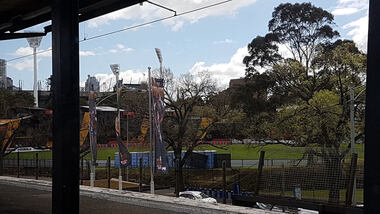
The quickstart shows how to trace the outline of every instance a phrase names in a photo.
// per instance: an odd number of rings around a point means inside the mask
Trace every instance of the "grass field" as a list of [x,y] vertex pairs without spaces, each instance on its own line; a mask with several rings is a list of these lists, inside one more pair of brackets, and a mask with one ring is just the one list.
[[[328,199],[329,191],[327,190],[314,190],[316,191],[308,190],[302,190],[302,198],[307,199],[313,199],[326,200]],[[359,203],[363,203],[363,189],[357,189],[356,194],[356,201]],[[340,201],[345,201],[345,198],[346,190],[340,190]],[[265,190],[260,192],[263,194],[276,195],[280,195],[280,192],[265,192]],[[291,197],[295,194],[291,191],[287,191],[283,193],[286,195],[284,196],[289,196]]]
[[[204,145],[200,146],[195,150],[215,150],[219,153],[231,153],[231,158],[234,160],[238,160],[259,159],[260,151],[265,151],[265,159],[297,159],[301,158],[305,150],[305,147],[293,147],[282,145],[274,145],[258,146],[254,147],[246,145],[240,144],[236,144],[238,145],[233,145],[215,148],[214,146]],[[115,148],[107,148],[105,149],[98,149],[98,159],[102,160],[106,160],[110,156],[113,160],[115,152],[119,150]],[[362,161],[364,157],[364,144],[357,144],[355,149],[358,154],[359,161]],[[27,153],[20,153],[20,159],[35,159],[35,152],[29,152]],[[51,159],[52,155],[50,151],[46,151],[42,152],[38,152],[40,159]],[[133,152],[137,152],[148,151],[148,148],[129,148],[129,151]],[[17,153],[13,153],[5,157],[11,159],[17,158]],[[87,155],[86,158],[90,159],[90,155]]]

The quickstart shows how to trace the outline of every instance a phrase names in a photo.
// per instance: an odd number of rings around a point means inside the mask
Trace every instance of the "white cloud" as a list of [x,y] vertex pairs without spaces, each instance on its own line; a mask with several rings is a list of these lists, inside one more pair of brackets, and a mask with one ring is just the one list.
[[113,54],[117,53],[126,52],[124,53],[134,51],[134,49],[132,48],[126,47],[122,44],[118,44],[115,46],[117,47],[109,50],[108,51],[108,52]]
[[212,64],[214,65],[207,66],[205,62],[199,62],[195,63],[191,69],[189,70],[190,74],[196,75],[204,71],[208,71],[213,79],[214,79],[219,83],[218,87],[223,88],[227,88],[229,84],[230,79],[240,78],[245,76],[245,66],[242,61],[244,57],[248,55],[247,47],[243,47],[238,49],[234,55],[233,55],[228,63]]
[[[30,47],[20,47],[11,55],[20,56],[24,56],[33,54],[33,49]],[[50,57],[52,56],[51,47],[47,48],[49,49],[37,49],[37,56],[40,57]]]
[[[14,68],[20,71],[25,70],[29,71],[33,71],[34,66],[34,62],[33,58],[27,58],[29,59],[25,59],[15,63],[11,63],[7,64],[11,67],[15,67]],[[39,60],[41,59],[37,59],[37,62],[41,61]]]
[[96,54],[94,52],[90,51],[80,51],[80,56],[95,56]]
[[354,21],[347,24],[343,26],[344,29],[351,28],[353,29],[349,31],[347,35],[351,36],[353,40],[356,44],[360,50],[365,52],[367,51],[367,47],[368,27],[368,15],[366,15],[366,16]]
[[332,14],[337,16],[342,15],[350,15],[364,10],[368,10],[369,0],[338,0],[338,4],[334,10],[333,9]]
[[369,0],[338,0],[338,3],[336,7],[332,12],[334,15],[339,16],[346,15],[350,15],[365,11],[366,15],[343,26],[343,29],[350,29],[346,36],[351,36],[351,38],[356,44],[361,51],[366,52],[367,50],[367,46],[368,24],[368,14]]
[[334,9],[336,10],[332,11],[333,15],[339,16],[342,15],[348,15],[353,14],[359,11],[357,8],[337,8],[339,9]]
[[[147,76],[146,71],[139,71],[127,70],[119,73],[119,78],[123,80],[123,83],[138,83],[147,80]],[[100,84],[100,91],[108,91],[113,90],[113,86],[115,85],[116,81],[115,75],[111,74],[106,74],[98,73],[100,74],[95,74],[95,77],[99,80]],[[85,81],[84,81],[79,84],[83,87],[85,83]]]
[[229,44],[235,42],[233,40],[229,39],[224,39],[226,40],[215,41],[212,43],[217,44]]
[[[97,27],[101,25],[108,24],[112,21],[119,20],[129,20],[138,23],[146,22],[166,17],[173,16],[173,12],[166,10],[145,2],[142,6],[136,5],[93,19],[88,22],[88,27]],[[235,14],[239,8],[248,6],[256,2],[258,0],[239,0],[237,1],[233,1],[207,9],[169,19],[164,21],[163,24],[171,27],[173,31],[177,31],[187,23],[194,23],[201,19],[212,16],[230,16]],[[157,0],[154,2],[165,6],[174,10],[179,14],[191,10],[213,4],[218,3],[220,0],[179,0],[175,1],[167,0]]]

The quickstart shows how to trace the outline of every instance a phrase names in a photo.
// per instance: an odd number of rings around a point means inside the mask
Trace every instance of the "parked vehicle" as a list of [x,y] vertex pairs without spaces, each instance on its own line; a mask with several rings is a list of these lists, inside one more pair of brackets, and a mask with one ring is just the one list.
[[184,191],[179,193],[179,197],[182,198],[193,199],[191,200],[201,201],[209,203],[217,203],[216,199],[210,197],[203,193],[199,191]]

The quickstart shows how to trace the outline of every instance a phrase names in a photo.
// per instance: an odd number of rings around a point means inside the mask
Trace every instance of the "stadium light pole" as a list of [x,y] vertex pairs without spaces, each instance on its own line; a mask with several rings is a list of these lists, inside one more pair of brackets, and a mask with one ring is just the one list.
[[35,101],[35,107],[38,107],[38,95],[37,70],[37,53],[36,55],[37,49],[40,45],[40,43],[42,39],[42,37],[29,37],[31,38],[27,38],[27,40],[29,44],[30,47],[33,48],[34,66],[34,80],[33,89]]
[[156,53],[160,63],[160,78],[163,78],[162,64],[163,60],[162,55],[160,49],[156,48],[155,49]]
[[[116,78],[116,83],[117,101],[117,116],[116,125],[118,128],[119,133],[116,135],[118,144],[120,141],[120,135],[121,131],[120,122],[120,108],[119,89],[119,79],[120,65],[118,64],[111,64],[110,67],[112,71]],[[119,151],[119,190],[122,190],[122,181],[121,164],[121,157],[120,148]]]
[[153,148],[152,131],[153,126],[152,125],[152,94],[151,88],[152,90],[151,73],[151,67],[148,67],[148,92],[149,100],[148,98],[149,104],[149,130],[150,152],[151,163],[150,172],[151,176],[150,189],[151,194],[153,194],[155,193],[154,182],[154,171],[155,163],[154,158],[155,160]]

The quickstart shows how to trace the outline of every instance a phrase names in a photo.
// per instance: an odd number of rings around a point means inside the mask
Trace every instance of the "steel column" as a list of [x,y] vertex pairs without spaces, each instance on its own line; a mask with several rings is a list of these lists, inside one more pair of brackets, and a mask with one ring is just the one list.
[[75,214],[79,213],[79,132],[80,128],[79,113],[79,56],[78,11],[78,0],[52,0],[52,45],[53,87],[53,177],[52,200],[52,213],[57,214],[65,213]]
[[380,49],[380,1],[376,0],[370,0],[369,9],[369,30],[368,35],[367,68],[366,107],[365,130],[365,157],[364,192],[364,213],[380,213],[380,208],[379,204],[380,198],[380,166],[378,163],[378,153],[380,150],[379,138],[380,140],[380,113],[379,109],[380,103],[380,96],[379,89],[380,75],[379,68],[380,56],[378,52]]

